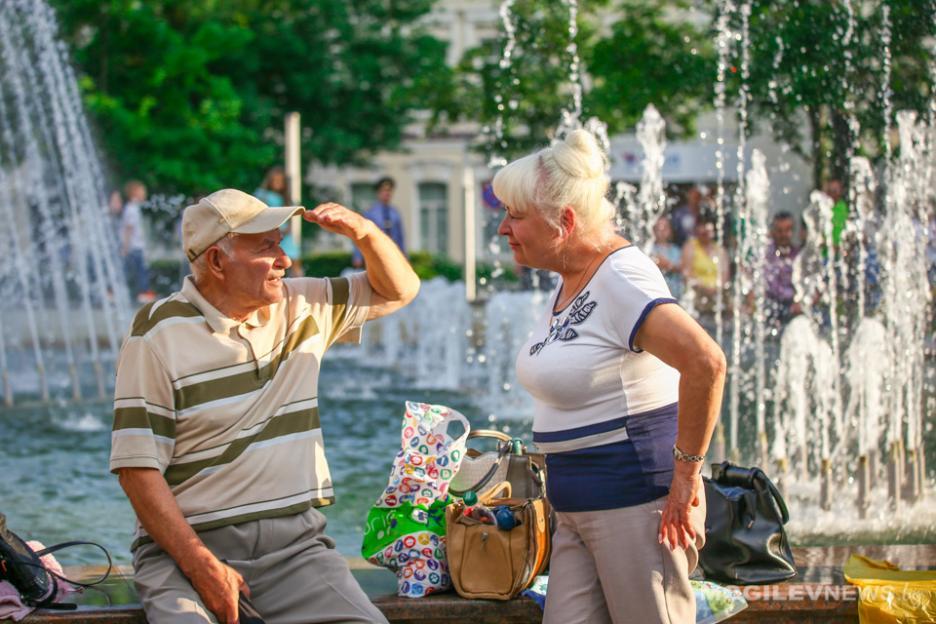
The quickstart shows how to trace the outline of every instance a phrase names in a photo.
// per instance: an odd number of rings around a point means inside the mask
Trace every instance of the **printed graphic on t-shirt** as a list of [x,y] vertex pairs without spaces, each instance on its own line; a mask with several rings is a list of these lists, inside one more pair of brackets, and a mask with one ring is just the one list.
[[533,345],[530,349],[530,356],[537,355],[544,347],[557,340],[562,341],[571,341],[578,337],[578,333],[572,326],[581,324],[590,316],[597,306],[597,301],[588,301],[591,291],[586,291],[575,299],[568,312],[563,316],[553,316],[550,322],[549,331],[546,339]]

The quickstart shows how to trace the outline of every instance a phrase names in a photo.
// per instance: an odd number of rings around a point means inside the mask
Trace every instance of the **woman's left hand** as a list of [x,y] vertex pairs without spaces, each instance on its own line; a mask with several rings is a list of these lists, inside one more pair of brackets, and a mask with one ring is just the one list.
[[700,502],[699,494],[703,484],[701,477],[699,464],[676,461],[670,491],[663,509],[658,538],[660,544],[666,544],[672,551],[678,545],[685,549],[696,539],[696,533],[692,526],[690,516],[692,508],[699,506]]

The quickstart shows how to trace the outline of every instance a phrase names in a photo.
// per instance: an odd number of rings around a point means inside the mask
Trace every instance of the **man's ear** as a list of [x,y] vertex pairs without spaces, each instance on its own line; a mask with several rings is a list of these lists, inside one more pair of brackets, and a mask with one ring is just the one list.
[[206,267],[211,274],[217,277],[223,276],[224,270],[224,254],[220,248],[215,245],[205,251],[205,261]]

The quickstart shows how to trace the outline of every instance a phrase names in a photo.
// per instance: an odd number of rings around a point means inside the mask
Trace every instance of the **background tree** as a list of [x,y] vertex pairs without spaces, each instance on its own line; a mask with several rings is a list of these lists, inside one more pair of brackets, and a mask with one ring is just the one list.
[[847,46],[848,6],[844,1],[806,0],[779,3],[768,0],[754,0],[751,21],[751,76],[752,118],[755,123],[769,124],[776,138],[813,164],[813,186],[820,189],[823,179],[830,177],[847,180],[848,169],[847,156],[853,137],[848,122],[849,104],[861,126],[861,153],[872,157],[882,153],[885,119],[883,98],[884,54],[882,31],[882,6],[890,8],[892,71],[890,83],[892,111],[908,109],[924,113],[933,94],[932,77],[927,72],[932,56],[933,25],[936,21],[936,4],[930,0],[915,2],[888,0],[878,3],[850,2],[854,10],[855,28]]
[[626,0],[615,5],[621,17],[611,27],[610,35],[596,41],[585,59],[593,84],[586,98],[591,112],[607,123],[611,132],[632,131],[647,105],[652,103],[666,117],[668,133],[675,136],[686,136],[694,133],[696,116],[710,106],[715,76],[715,64],[712,39],[708,30],[710,17],[698,12],[688,13],[689,3],[677,0],[668,2],[633,0]]
[[[695,115],[707,105],[714,73],[711,48],[699,20],[691,21],[682,1],[597,0],[581,2],[576,42],[586,75],[582,117],[598,116],[612,132],[631,130],[648,104],[654,103],[670,123],[670,132],[677,135],[692,132]],[[541,146],[554,132],[560,119],[560,111],[572,107],[572,91],[570,79],[569,14],[566,3],[535,0],[517,0],[511,10],[516,32],[516,44],[509,68],[499,66],[504,37],[468,51],[457,67],[451,88],[439,94],[432,102],[434,123],[438,126],[455,119],[478,120],[489,129],[486,149],[491,152],[490,132],[499,116],[503,119],[505,143],[494,151],[509,158]],[[608,30],[604,23],[612,16],[617,19]]]
[[443,43],[422,31],[416,22],[432,8],[433,0],[388,3],[380,0],[332,0],[313,3],[303,0],[55,0],[64,37],[70,44],[81,73],[81,89],[115,173],[122,178],[137,177],[159,192],[193,195],[227,185],[250,189],[258,184],[266,168],[280,161],[282,114],[295,109],[304,115],[303,153],[306,158],[336,164],[359,162],[378,149],[397,147],[414,110],[421,107],[425,91],[447,79]]

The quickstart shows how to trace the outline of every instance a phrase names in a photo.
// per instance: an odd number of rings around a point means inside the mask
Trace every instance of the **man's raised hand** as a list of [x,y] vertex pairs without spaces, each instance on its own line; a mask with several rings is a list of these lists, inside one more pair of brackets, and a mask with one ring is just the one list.
[[330,202],[319,205],[315,209],[304,211],[303,218],[307,221],[318,224],[327,231],[336,233],[347,237],[353,241],[358,241],[366,237],[376,227],[374,223],[360,214],[334,202]]

